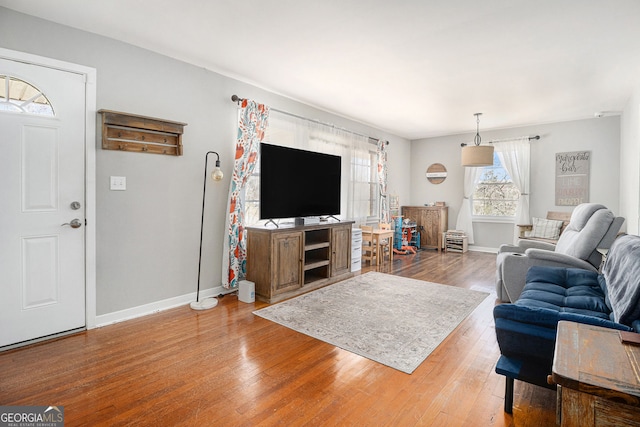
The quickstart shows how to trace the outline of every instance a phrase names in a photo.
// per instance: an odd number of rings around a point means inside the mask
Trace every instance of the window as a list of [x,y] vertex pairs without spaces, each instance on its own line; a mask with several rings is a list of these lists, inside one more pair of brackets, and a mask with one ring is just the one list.
[[368,223],[379,217],[379,194],[377,172],[377,154],[375,150],[373,151],[359,151],[351,156],[351,184],[353,187],[352,198],[354,217],[366,218]]
[[0,111],[5,111],[34,114],[48,116],[54,116],[54,111],[49,101],[41,91],[32,85],[22,80],[10,76],[0,75]]
[[[376,145],[371,143],[367,137],[361,137],[349,132],[330,126],[272,111],[269,120],[269,124],[264,141],[278,145],[292,147],[342,156],[342,217],[362,222],[378,220],[380,199],[377,172],[377,160]],[[260,204],[260,166],[258,162],[245,188],[244,208],[246,225],[254,225],[260,222],[259,208]]]
[[260,201],[260,162],[258,161],[255,166],[253,174],[248,178],[245,190],[245,224],[250,226],[258,223],[260,219],[259,203]]
[[[367,218],[368,221],[372,221],[379,217],[379,194],[377,178],[377,155],[375,151],[361,151],[356,154],[351,156],[350,169],[352,191],[350,192],[352,195],[353,210],[356,217]],[[254,225],[260,222],[260,165],[258,161],[255,167],[253,174],[249,178],[245,190],[245,199],[244,203],[245,211],[245,223],[248,225]]]
[[514,217],[516,213],[517,203],[520,195],[519,191],[513,183],[511,178],[501,163],[499,158],[496,152],[494,152],[494,162],[493,166],[484,167],[483,171],[472,197],[473,215],[477,217],[495,217],[499,218],[510,217]]
[[[259,157],[252,174],[248,179],[244,191],[244,207],[245,223],[248,227],[260,223],[260,161]],[[269,125],[267,128],[264,142],[287,146],[294,146],[295,133],[295,129],[282,122],[282,117],[280,117],[272,111],[270,114]]]

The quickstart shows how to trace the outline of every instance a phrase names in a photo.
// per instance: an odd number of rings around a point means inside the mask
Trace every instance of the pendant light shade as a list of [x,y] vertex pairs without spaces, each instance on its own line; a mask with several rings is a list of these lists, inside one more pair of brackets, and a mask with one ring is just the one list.
[[479,116],[483,113],[475,113],[477,121],[477,132],[474,138],[474,145],[467,145],[462,147],[461,156],[461,165],[467,167],[481,167],[493,165],[493,157],[494,147],[490,145],[481,146],[481,138],[479,134]]
[[494,147],[487,145],[483,146],[479,145],[469,145],[462,148],[462,153],[461,158],[462,162],[462,166],[469,167],[477,167],[493,165],[493,157]]

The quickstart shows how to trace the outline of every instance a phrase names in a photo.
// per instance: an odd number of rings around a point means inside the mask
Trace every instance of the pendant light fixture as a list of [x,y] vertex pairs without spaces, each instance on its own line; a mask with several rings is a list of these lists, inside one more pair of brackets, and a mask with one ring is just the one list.
[[461,156],[461,160],[462,166],[469,167],[481,167],[493,165],[493,157],[494,147],[490,145],[481,146],[481,138],[479,134],[479,117],[483,113],[475,113],[477,124],[477,132],[474,138],[474,145],[466,145],[462,147]]

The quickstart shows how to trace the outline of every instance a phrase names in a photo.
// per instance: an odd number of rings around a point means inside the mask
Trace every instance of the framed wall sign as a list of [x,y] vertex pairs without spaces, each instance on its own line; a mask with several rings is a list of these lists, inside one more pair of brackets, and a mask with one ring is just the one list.
[[589,201],[590,151],[577,151],[575,152],[556,153],[556,170],[555,193],[555,204],[558,206],[575,206]]

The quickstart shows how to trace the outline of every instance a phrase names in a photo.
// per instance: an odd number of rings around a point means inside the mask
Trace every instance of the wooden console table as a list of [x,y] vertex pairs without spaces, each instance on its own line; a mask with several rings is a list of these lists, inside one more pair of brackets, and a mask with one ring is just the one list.
[[254,282],[256,297],[260,300],[270,303],[277,302],[336,282],[352,276],[351,269],[351,246],[353,221],[339,222],[305,226],[282,225],[278,228],[260,227],[247,227],[247,280]]
[[640,426],[640,346],[622,343],[617,330],[565,321],[559,321],[551,379],[558,385],[558,414],[561,426]]

